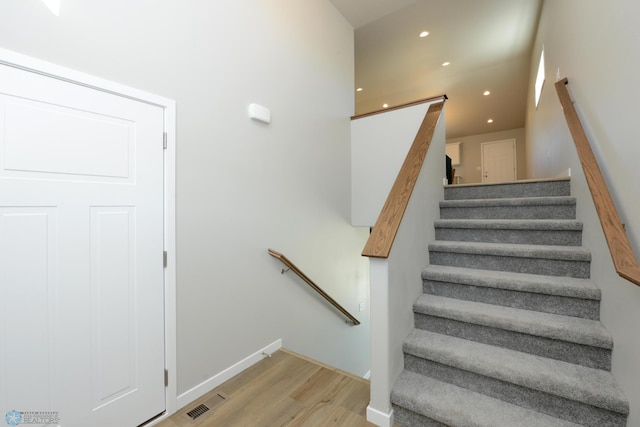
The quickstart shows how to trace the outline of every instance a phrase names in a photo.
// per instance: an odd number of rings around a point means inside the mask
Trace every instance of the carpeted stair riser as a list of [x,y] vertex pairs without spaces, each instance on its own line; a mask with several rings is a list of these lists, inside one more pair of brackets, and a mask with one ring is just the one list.
[[610,372],[529,354],[458,338],[422,330],[413,330],[402,345],[405,353],[423,359],[453,367],[465,372],[472,372],[481,376],[491,378],[584,404],[621,414],[629,414],[629,404],[617,385]]
[[461,185],[445,187],[445,201],[440,203],[440,218],[434,224],[436,240],[429,244],[429,264],[422,273],[424,294],[414,303],[414,329],[404,341],[404,370],[394,385],[391,396],[395,422],[404,427],[579,427],[625,427],[629,405],[610,372],[613,340],[599,321],[600,291],[589,279],[591,252],[582,246],[582,224],[576,221],[576,199],[570,196],[570,180],[561,179],[490,185]]
[[493,224],[489,221],[475,225],[469,222],[457,223],[450,221],[438,221],[435,225],[435,240],[498,243],[549,245],[580,246],[582,239],[581,227],[577,229],[568,227],[562,228],[549,225],[546,229],[544,224],[527,229],[521,228],[510,228],[508,224]]
[[595,320],[599,319],[601,291],[590,280],[561,277],[534,275],[433,265],[429,265],[422,271],[423,293],[469,301],[476,301],[495,305],[584,318]]
[[448,281],[423,280],[423,292],[427,294],[459,299],[499,305],[509,307],[532,310],[548,313],[598,320],[600,311],[599,300],[575,298],[571,297],[496,288],[470,285]]
[[440,317],[418,313],[414,313],[415,324],[416,328],[469,340],[531,354],[577,364],[593,368],[609,370],[611,366],[611,350],[607,349],[517,332]]
[[538,412],[459,387],[404,370],[397,381],[398,387],[394,389],[391,396],[395,419],[396,423],[406,427],[441,426],[506,427],[579,427],[577,424]]
[[602,326],[600,322],[586,319],[551,314],[436,296],[422,295],[414,304],[415,328],[506,348],[601,369],[610,369],[610,353],[613,346],[612,337]]
[[558,180],[556,181],[544,181],[511,183],[465,186],[451,186],[445,187],[445,200],[502,198],[529,197],[570,196],[570,180]]
[[551,197],[547,198],[523,198],[452,200],[447,200],[440,202],[440,219],[566,219],[570,220],[576,218],[576,199],[572,197]]
[[[448,427],[462,425],[466,426],[471,425],[474,427],[482,426],[483,427],[501,427],[505,426],[514,427],[531,427],[529,420],[522,418],[518,420],[503,424],[495,424],[492,422],[488,424],[468,424],[464,423],[458,424],[443,424],[436,421],[421,414],[409,410],[397,405],[392,405],[394,412],[394,419],[395,423],[404,427]],[[555,418],[553,426],[560,425],[564,427],[580,427],[579,425]],[[539,424],[544,427],[552,427],[551,423]],[[538,420],[544,414],[538,414],[537,416]],[[560,424],[557,422],[565,422],[566,424]],[[519,421],[522,423],[517,423]]]
[[625,427],[626,421],[623,415],[604,409],[540,391],[468,371],[444,364],[411,355],[405,352],[404,364],[406,370],[445,382],[507,402],[588,427]]
[[502,256],[489,254],[475,254],[463,253],[430,251],[429,258],[431,264],[449,266],[457,266],[467,268],[486,269],[490,270],[556,276],[566,276],[578,278],[586,278],[590,277],[590,262],[586,261],[581,261],[554,259],[515,257]]
[[417,413],[406,409],[396,405],[392,405],[394,413],[394,421],[395,423],[405,427],[451,427]]

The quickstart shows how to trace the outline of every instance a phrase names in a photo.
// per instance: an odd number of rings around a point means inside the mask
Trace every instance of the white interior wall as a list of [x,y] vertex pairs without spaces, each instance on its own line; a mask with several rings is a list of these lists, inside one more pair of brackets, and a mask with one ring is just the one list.
[[[285,347],[362,376],[369,370],[369,316],[368,261],[360,256],[369,229],[350,227],[350,117],[353,113],[353,29],[327,0],[215,1],[178,2],[165,0],[61,0],[60,17],[53,16],[39,0],[6,0],[0,14],[0,43],[2,47],[176,100],[177,109],[177,250],[178,393],[189,390],[259,349],[281,338]],[[280,275],[280,263],[266,253],[270,246],[286,255],[363,323],[357,327],[346,325],[343,318],[311,292],[293,274]],[[271,109],[272,123],[268,126],[247,119],[247,106],[254,101]],[[362,301],[366,310],[357,311]]]
[[460,155],[461,161],[460,165],[454,167],[456,171],[455,175],[461,177],[460,184],[478,183],[482,183],[481,164],[481,143],[499,141],[510,139],[516,139],[516,157],[517,179],[527,179],[527,174],[525,157],[526,153],[525,136],[525,128],[517,128],[508,130],[448,139],[447,143],[461,142],[460,149]]
[[530,89],[527,113],[527,155],[530,174],[534,178],[556,176],[571,168],[573,194],[578,197],[578,216],[584,223],[583,245],[592,250],[591,276],[603,291],[601,318],[605,326],[613,334],[614,344],[612,371],[632,405],[628,425],[640,425],[640,367],[637,362],[640,349],[637,327],[640,322],[640,287],[618,277],[615,273],[576,152],[562,112],[554,86],[556,75],[569,78],[569,90],[617,207],[636,255],[640,256],[640,189],[636,175],[637,161],[640,157],[640,132],[634,116],[640,109],[640,86],[636,73],[640,66],[640,28],[636,22],[640,12],[640,3],[629,0],[602,2],[594,0],[545,1],[532,56],[531,89],[533,85],[542,45],[545,51],[546,80],[538,110],[533,107],[533,90]]

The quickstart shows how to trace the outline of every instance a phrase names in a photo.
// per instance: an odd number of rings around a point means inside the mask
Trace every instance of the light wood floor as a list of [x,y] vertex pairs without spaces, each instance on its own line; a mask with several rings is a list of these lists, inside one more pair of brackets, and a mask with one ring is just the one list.
[[[286,426],[290,427],[299,426],[309,427],[322,426],[360,427],[375,426],[365,420],[366,407],[369,401],[369,382],[365,380],[320,364],[289,351],[281,349],[225,383],[157,425],[159,427],[247,427],[252,426],[269,427]],[[226,398],[223,402],[192,422],[184,414],[218,394]]]

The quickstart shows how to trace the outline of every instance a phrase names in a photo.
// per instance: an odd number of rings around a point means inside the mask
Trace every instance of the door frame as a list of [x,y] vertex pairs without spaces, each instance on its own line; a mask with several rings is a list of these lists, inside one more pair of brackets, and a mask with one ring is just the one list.
[[165,368],[168,372],[168,384],[165,388],[165,414],[146,425],[152,425],[169,416],[177,411],[177,377],[176,278],[176,168],[175,160],[176,148],[176,110],[175,101],[120,84],[21,54],[16,52],[0,48],[0,64],[49,77],[161,107],[164,111],[164,132],[166,133],[167,147],[164,152],[164,248],[167,253],[167,262],[164,270],[165,344]]
[[493,141],[489,141],[481,143],[481,151],[480,155],[481,159],[481,179],[482,183],[485,183],[485,171],[484,152],[485,146],[491,144],[511,142],[512,146],[512,151],[514,167],[513,172],[513,180],[517,180],[518,175],[517,166],[517,146],[515,138],[509,138],[509,139]]

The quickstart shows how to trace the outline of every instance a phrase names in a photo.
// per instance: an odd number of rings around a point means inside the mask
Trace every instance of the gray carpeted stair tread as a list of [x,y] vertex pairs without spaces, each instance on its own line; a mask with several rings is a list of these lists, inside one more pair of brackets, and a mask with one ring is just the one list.
[[404,353],[454,367],[458,369],[542,392],[625,415],[629,412],[628,402],[615,382],[610,372],[546,358],[422,330],[414,329],[404,342]]
[[576,199],[569,196],[553,196],[549,197],[527,197],[487,199],[488,198],[447,200],[440,202],[440,215],[442,219],[469,219],[473,218],[486,219],[576,219]]
[[434,222],[436,240],[516,244],[576,246],[582,246],[582,225],[579,221],[571,220],[545,219],[533,220],[511,219],[456,219],[442,219]]
[[576,205],[576,198],[571,196],[551,196],[549,197],[532,197],[510,198],[482,199],[470,199],[448,200],[444,200],[440,202],[440,208],[468,208],[491,207],[534,206],[546,205],[551,206],[555,206]]
[[607,332],[599,321],[508,307],[423,294],[418,299],[414,305],[414,312],[485,326],[542,337],[601,348],[610,350],[613,346],[611,335]]
[[429,251],[500,256],[542,259],[554,259],[572,261],[580,261],[591,262],[591,254],[589,250],[583,247],[542,245],[531,245],[515,244],[472,242],[446,241],[435,241],[428,244]]
[[444,281],[469,285],[544,294],[594,300],[600,300],[601,292],[591,280],[567,277],[545,276],[534,274],[505,272],[501,271],[471,269],[458,267],[435,265],[430,265],[422,271],[422,278],[425,280]]
[[428,244],[429,264],[422,272],[424,294],[414,303],[414,329],[404,341],[404,370],[394,385],[391,398],[398,420],[410,427],[430,426],[483,427],[505,426],[542,427],[587,425],[591,427],[625,426],[630,406],[610,371],[613,340],[599,320],[600,289],[590,280],[591,252],[582,246],[582,223],[576,220],[576,198],[571,196],[569,178],[499,183],[445,186],[444,201],[439,202],[441,219],[434,222],[436,240]]
[[531,196],[570,196],[570,183],[568,178],[562,178],[560,179],[534,180],[526,180],[495,183],[486,183],[455,185],[446,186],[444,195],[446,200],[459,199],[480,198],[498,198],[507,197],[509,198]]
[[403,371],[394,385],[391,397],[393,403],[407,409],[446,425],[461,427],[495,427],[499,426],[520,427],[579,427],[576,424],[499,400],[462,388],[408,371]]
[[514,230],[542,230],[565,231],[582,231],[582,223],[575,220],[560,220],[542,219],[538,220],[496,219],[444,219],[434,221],[434,228],[483,229]]

